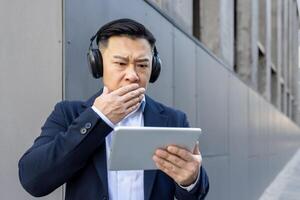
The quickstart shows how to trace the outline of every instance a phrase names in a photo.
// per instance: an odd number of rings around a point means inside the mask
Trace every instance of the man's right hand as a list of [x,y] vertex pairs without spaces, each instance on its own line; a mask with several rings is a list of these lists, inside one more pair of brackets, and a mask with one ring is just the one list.
[[125,86],[111,92],[107,89],[109,88],[104,87],[103,92],[100,96],[96,98],[93,104],[96,108],[104,114],[113,124],[117,124],[119,122],[127,115],[136,109],[137,109],[140,104],[140,103],[144,96],[145,90],[145,88],[139,88],[139,84],[131,84],[126,86]]

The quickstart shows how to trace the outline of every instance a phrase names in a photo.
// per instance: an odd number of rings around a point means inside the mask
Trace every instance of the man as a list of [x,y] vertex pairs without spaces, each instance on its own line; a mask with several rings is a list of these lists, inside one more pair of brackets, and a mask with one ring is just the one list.
[[[202,160],[198,147],[195,147],[194,152],[190,152],[178,146],[169,146],[165,149],[157,149],[152,158],[159,170],[107,171],[107,161],[109,154],[111,137],[113,137],[113,128],[120,125],[127,126],[154,126],[187,127],[188,123],[185,114],[156,102],[145,94],[148,83],[156,80],[160,71],[160,62],[155,45],[155,38],[141,23],[128,19],[120,19],[104,25],[91,40],[89,55],[90,66],[94,77],[103,77],[104,88],[85,102],[64,101],[57,104],[42,128],[41,134],[35,141],[33,145],[22,157],[19,162],[19,177],[24,188],[34,196],[45,196],[66,182],[66,200],[95,200],[101,199],[124,200],[157,200],[174,199],[183,200],[204,199],[209,189],[208,178],[204,169],[201,165]],[[95,36],[100,50],[91,48]]]

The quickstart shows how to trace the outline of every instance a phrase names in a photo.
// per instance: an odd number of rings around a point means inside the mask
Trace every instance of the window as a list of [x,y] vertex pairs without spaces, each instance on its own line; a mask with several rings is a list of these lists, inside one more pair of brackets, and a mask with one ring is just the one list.
[[287,103],[286,114],[289,118],[290,116],[290,95],[291,94],[287,93]]
[[278,89],[277,91],[278,86],[277,88],[278,82],[278,77],[276,72],[272,69],[271,70],[271,103],[275,106],[277,107],[278,103],[277,104],[278,98],[278,91],[277,93]]
[[266,64],[265,50],[264,49],[261,45],[257,45],[259,46],[258,49],[259,49],[258,54],[258,66],[257,77],[257,81],[258,91],[264,96],[266,92],[266,84],[267,86],[266,77],[267,77],[266,75],[267,71]]

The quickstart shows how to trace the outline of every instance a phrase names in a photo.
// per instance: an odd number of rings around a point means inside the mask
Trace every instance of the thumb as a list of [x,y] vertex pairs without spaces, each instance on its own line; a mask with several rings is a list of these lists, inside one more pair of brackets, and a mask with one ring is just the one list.
[[103,88],[103,93],[101,94],[109,94],[109,91],[107,87],[105,85]]
[[199,141],[197,141],[193,151],[193,154],[198,155],[200,155],[199,145]]
[[202,158],[199,148],[199,141],[197,141],[193,151],[194,156],[193,154],[193,156],[197,158],[198,160],[199,158],[200,165],[200,167],[202,162]]

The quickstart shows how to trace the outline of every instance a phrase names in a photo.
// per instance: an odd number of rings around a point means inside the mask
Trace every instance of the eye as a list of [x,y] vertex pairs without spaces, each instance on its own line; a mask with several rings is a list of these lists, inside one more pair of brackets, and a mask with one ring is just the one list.
[[115,62],[115,64],[121,66],[125,66],[127,64],[123,62]]
[[148,67],[148,64],[138,64],[139,67],[144,68]]

